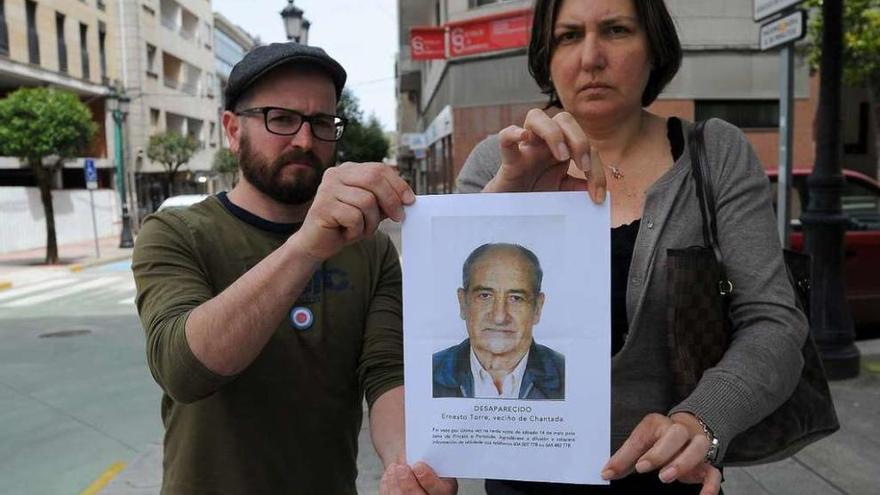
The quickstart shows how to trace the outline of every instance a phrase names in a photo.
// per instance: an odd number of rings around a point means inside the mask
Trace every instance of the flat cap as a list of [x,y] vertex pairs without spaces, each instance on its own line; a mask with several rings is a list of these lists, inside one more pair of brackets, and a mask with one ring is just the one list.
[[324,70],[334,83],[336,90],[336,97],[340,98],[347,76],[346,72],[341,65],[321,48],[290,42],[284,43],[274,43],[257,47],[246,54],[244,58],[233,67],[224,93],[225,110],[233,111],[238,100],[246,90],[252,86],[257,80],[275,68],[291,63],[306,63]]

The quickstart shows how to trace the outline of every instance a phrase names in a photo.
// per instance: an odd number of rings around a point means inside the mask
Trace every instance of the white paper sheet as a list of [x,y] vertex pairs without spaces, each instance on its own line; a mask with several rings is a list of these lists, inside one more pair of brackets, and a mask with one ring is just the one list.
[[[608,205],[595,206],[583,192],[421,196],[407,210],[402,230],[407,463],[425,461],[444,477],[507,479],[606,485],[599,475],[610,451],[610,212]],[[479,398],[455,397],[475,390],[464,384],[471,362],[450,361],[449,356],[481,338],[478,329],[470,341],[465,318],[472,313],[461,306],[458,289],[463,288],[463,266],[470,253],[485,243],[516,243],[534,253],[543,272],[543,304],[538,321],[531,328],[533,342],[546,350],[534,354],[547,357],[547,347],[564,357],[564,367],[552,366],[560,361],[547,358],[548,364],[526,368],[548,373],[521,378],[517,386],[527,381],[546,385],[546,389],[517,389],[514,398]],[[505,316],[508,306],[499,305],[494,317],[500,322],[513,317]],[[471,266],[471,286],[486,273]],[[478,281],[487,291],[504,282]],[[559,387],[548,376],[558,374],[565,386]],[[467,304],[472,291],[462,291]],[[503,301],[519,304],[513,295]],[[487,299],[495,295],[473,295]]]

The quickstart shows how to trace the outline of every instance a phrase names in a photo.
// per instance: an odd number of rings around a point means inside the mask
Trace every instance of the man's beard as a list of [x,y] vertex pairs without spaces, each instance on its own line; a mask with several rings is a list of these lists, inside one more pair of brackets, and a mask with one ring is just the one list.
[[[243,134],[240,141],[239,166],[243,175],[254,187],[274,200],[281,203],[291,205],[302,205],[312,200],[316,194],[324,172],[328,167],[310,150],[304,150],[296,148],[280,155],[270,163],[252,148],[248,136]],[[295,177],[285,181],[281,177],[285,167],[292,163],[302,164],[310,167],[306,170],[300,169],[295,171]]]

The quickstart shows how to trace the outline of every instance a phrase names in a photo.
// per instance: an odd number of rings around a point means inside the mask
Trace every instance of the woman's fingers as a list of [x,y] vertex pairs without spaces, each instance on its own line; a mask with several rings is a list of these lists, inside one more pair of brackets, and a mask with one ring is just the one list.
[[722,480],[722,476],[720,470],[719,470],[713,466],[706,464],[704,468],[707,472],[703,480],[703,487],[699,495],[718,495],[720,491],[720,487]]
[[663,482],[668,483],[697,470],[705,463],[706,453],[709,447],[709,443],[705,436],[692,438],[685,448],[680,453],[677,457],[663,467],[658,475]]
[[672,422],[668,417],[654,413],[646,416],[636,427],[621,447],[611,457],[602,472],[602,478],[607,479],[617,479],[625,476],[635,469],[636,463],[654,444],[661,433],[660,429]]
[[533,143],[537,137],[546,144],[555,159],[560,162],[569,160],[572,156],[564,134],[558,122],[548,116],[544,111],[537,109],[531,109],[527,115],[524,128],[534,134],[534,137],[528,141]]
[[589,186],[588,190],[592,200],[597,204],[603,203],[606,199],[607,183],[605,173],[605,168],[597,150],[591,149],[589,155],[589,168],[582,169],[589,178]]

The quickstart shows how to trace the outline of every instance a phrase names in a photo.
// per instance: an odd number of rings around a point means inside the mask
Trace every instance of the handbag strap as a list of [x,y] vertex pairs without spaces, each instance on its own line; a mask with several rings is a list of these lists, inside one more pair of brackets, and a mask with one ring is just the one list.
[[718,240],[716,208],[714,190],[711,182],[704,136],[705,121],[698,121],[691,129],[689,133],[689,145],[692,173],[695,183],[702,221],[702,231],[705,246],[713,252],[719,267],[719,292],[724,296],[729,295],[733,289],[733,285],[727,277]]

